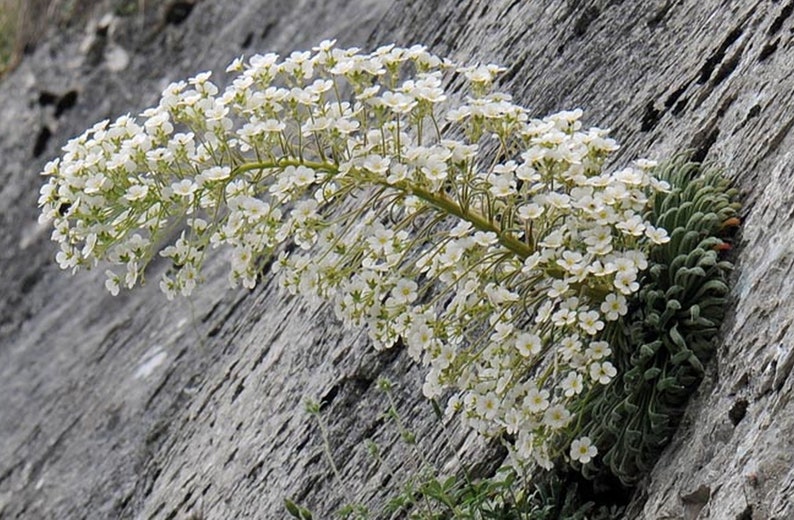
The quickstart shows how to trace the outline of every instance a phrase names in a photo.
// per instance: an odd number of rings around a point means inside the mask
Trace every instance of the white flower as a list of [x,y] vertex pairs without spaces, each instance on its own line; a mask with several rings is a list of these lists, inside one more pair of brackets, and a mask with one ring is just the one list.
[[442,370],[448,368],[452,363],[455,359],[456,355],[455,349],[449,344],[444,344],[441,348],[438,356],[433,358],[431,362],[434,367]]
[[226,71],[227,73],[234,72],[241,72],[244,70],[243,63],[243,57],[237,57],[227,66]]
[[406,179],[408,174],[408,168],[405,164],[395,162],[390,165],[389,174],[386,181],[390,184],[396,184]]
[[316,174],[314,170],[310,168],[301,165],[301,166],[296,167],[292,174],[291,178],[291,182],[295,185],[300,187],[304,187],[314,183],[316,180]]
[[139,184],[132,184],[127,190],[124,196],[125,199],[130,202],[136,201],[145,198],[149,190],[148,186]]
[[537,311],[535,315],[535,323],[544,323],[551,319],[552,313],[554,310],[554,304],[547,300],[541,304]]
[[422,172],[428,180],[435,182],[440,182],[446,179],[448,175],[448,171],[446,163],[440,160],[428,160],[425,165],[420,168]]
[[533,455],[535,447],[535,436],[530,432],[523,430],[519,430],[517,439],[515,443],[515,454],[519,460],[524,461],[529,460]]
[[589,365],[589,373],[592,380],[603,385],[607,385],[618,372],[610,362],[607,361],[602,363],[598,362],[594,362]]
[[267,119],[258,124],[258,128],[267,133],[277,133],[283,131],[286,127],[285,123],[279,120],[275,119]]
[[159,286],[162,292],[165,293],[168,299],[171,300],[177,295],[178,290],[177,285],[175,281],[164,274],[160,282]]
[[96,245],[98,237],[95,233],[91,233],[86,236],[84,246],[81,252],[81,254],[84,258],[88,259],[93,251]]
[[557,230],[545,236],[543,240],[539,242],[542,247],[552,249],[557,249],[563,246],[564,240],[564,236],[561,230]]
[[473,238],[476,243],[481,246],[484,247],[492,246],[498,242],[498,238],[496,234],[492,232],[485,232],[479,231],[474,234]]
[[523,400],[523,406],[531,413],[540,413],[547,409],[549,405],[549,399],[550,393],[546,390],[539,390],[536,388],[531,388]]
[[666,229],[659,227],[659,228],[648,225],[645,230],[645,234],[653,243],[658,244],[663,244],[669,242],[670,238],[667,233]]
[[470,81],[474,83],[487,83],[491,82],[493,78],[493,74],[488,66],[479,66],[477,67],[466,68],[462,70],[466,78]]
[[208,181],[218,181],[223,180],[229,177],[231,173],[231,168],[227,166],[222,167],[218,166],[210,168],[206,170],[201,174],[204,179]]
[[564,251],[561,259],[557,260],[557,264],[572,274],[577,275],[584,269],[584,265],[580,262],[584,259],[580,253],[573,251]]
[[409,113],[417,104],[414,98],[405,94],[397,92],[386,92],[381,96],[380,100],[383,104],[396,113],[401,114]]
[[171,184],[171,189],[173,192],[175,194],[182,197],[189,197],[193,195],[198,188],[198,187],[194,182],[189,179],[184,179],[180,181]]
[[120,289],[120,279],[117,274],[110,270],[106,270],[107,280],[106,278],[105,285],[106,289],[114,296],[118,296]]
[[438,398],[441,394],[443,389],[439,381],[439,374],[436,370],[431,370],[427,375],[424,383],[422,388],[423,394],[426,398],[431,399]]
[[412,303],[417,297],[417,291],[418,287],[417,283],[412,280],[402,278],[392,290],[391,294],[392,296],[398,304],[403,304]]
[[559,327],[563,327],[567,326],[572,325],[576,322],[577,318],[577,314],[575,310],[565,308],[561,308],[555,312],[551,315],[551,319],[554,324]]
[[582,375],[572,371],[567,374],[565,378],[561,381],[560,386],[566,397],[571,397],[575,395],[579,395],[583,389],[583,380]]
[[98,193],[106,189],[110,183],[108,179],[102,174],[95,174],[88,178],[85,184],[84,191],[89,194]]
[[570,452],[570,456],[572,460],[585,464],[589,463],[597,454],[598,452],[597,448],[593,445],[589,437],[585,436],[575,440],[571,443]]
[[509,408],[505,413],[503,423],[508,434],[514,435],[515,434],[522,430],[522,426],[525,421],[522,412],[515,408]]
[[642,184],[643,180],[643,173],[639,171],[632,168],[625,168],[613,174],[614,179],[627,185],[634,186]]
[[642,236],[646,229],[646,225],[643,223],[642,218],[638,215],[634,215],[628,219],[622,222],[618,223],[616,227],[621,230],[628,234],[635,236]]
[[563,405],[554,405],[546,410],[543,419],[543,423],[551,429],[556,430],[565,427],[570,421],[572,416],[570,411],[568,411]]
[[597,311],[590,311],[586,312],[580,312],[578,315],[579,324],[582,329],[589,334],[594,335],[604,328],[604,323],[599,319],[599,315]]
[[494,332],[490,335],[490,340],[495,343],[499,343],[505,340],[509,336],[513,333],[514,327],[513,323],[498,322],[494,324]]
[[454,108],[446,112],[445,117],[448,121],[454,122],[461,123],[467,118],[471,115],[471,109],[465,105],[460,107]]
[[516,169],[515,173],[517,178],[525,182],[532,183],[539,181],[541,177],[540,173],[528,163],[523,163]]
[[639,289],[639,285],[636,281],[636,274],[632,271],[628,272],[618,272],[615,277],[614,284],[615,288],[619,290],[622,293],[627,295],[632,294]]
[[641,271],[647,268],[648,265],[646,255],[640,250],[629,250],[624,252],[624,258],[630,261],[634,267],[634,271]]
[[376,155],[371,155],[366,157],[362,163],[363,168],[377,174],[382,175],[386,173],[389,169],[390,162],[389,158]]
[[665,193],[669,193],[672,189],[670,185],[667,181],[660,180],[654,177],[651,177],[650,184],[654,191]]
[[650,170],[654,168],[658,165],[658,161],[641,158],[634,161],[634,164],[639,168],[645,170]]
[[551,288],[546,292],[550,299],[562,297],[570,290],[569,284],[564,280],[555,279],[551,284]]
[[605,341],[594,341],[589,344],[589,348],[585,351],[585,355],[592,360],[598,360],[603,358],[611,354],[611,349],[609,348],[609,344]]
[[555,192],[552,192],[547,195],[545,199],[545,203],[555,208],[560,209],[566,209],[570,207],[570,198],[567,194],[563,194]]
[[530,203],[519,207],[518,212],[518,217],[524,220],[533,220],[537,219],[542,215],[544,211],[544,207],[540,205],[534,203]]
[[606,296],[600,307],[601,312],[607,321],[614,321],[626,314],[628,310],[625,297],[621,294],[611,293]]
[[477,399],[477,413],[482,417],[489,420],[495,418],[499,410],[499,400],[494,393],[489,393]]
[[572,336],[567,336],[560,341],[560,349],[564,360],[569,361],[575,356],[579,354],[581,349],[582,344],[577,335],[570,335]]
[[541,338],[538,335],[529,333],[520,333],[516,339],[515,345],[520,355],[526,358],[540,353],[542,346]]
[[494,175],[490,177],[489,182],[491,186],[489,190],[494,197],[499,198],[504,198],[515,192],[515,181],[505,175]]

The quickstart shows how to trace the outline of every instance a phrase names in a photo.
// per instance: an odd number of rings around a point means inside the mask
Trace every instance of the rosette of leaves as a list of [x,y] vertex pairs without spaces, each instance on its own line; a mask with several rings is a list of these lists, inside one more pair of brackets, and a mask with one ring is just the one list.
[[613,348],[613,361],[621,376],[606,386],[594,388],[588,399],[583,402],[581,435],[589,436],[603,455],[599,463],[579,466],[584,477],[601,479],[611,474],[625,486],[632,486],[651,468],[677,428],[691,394],[704,377],[704,367],[714,354],[718,330],[724,318],[728,292],[728,278],[733,265],[722,257],[730,247],[725,238],[738,225],[736,197],[738,193],[719,172],[695,163],[676,160],[657,168],[656,176],[670,184],[671,192],[655,194],[646,219],[654,225],[669,230],[671,241],[651,248],[649,266],[640,282],[641,287],[632,300],[628,315],[622,320],[610,323],[603,334]]

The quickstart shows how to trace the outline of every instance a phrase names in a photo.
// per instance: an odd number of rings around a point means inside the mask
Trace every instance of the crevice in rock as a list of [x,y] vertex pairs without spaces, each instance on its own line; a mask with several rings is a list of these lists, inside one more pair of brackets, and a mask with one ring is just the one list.
[[728,415],[730,420],[735,428],[743,419],[746,415],[747,410],[749,402],[746,399],[740,398],[734,404],[729,411]]
[[698,134],[693,141],[692,147],[694,151],[691,157],[691,162],[701,163],[704,161],[710,150],[715,143],[719,134],[719,129],[716,122],[711,129],[705,132]]
[[669,95],[666,99],[664,103],[665,108],[668,110],[674,106],[684,92],[685,92],[689,85],[687,82],[678,88]]
[[526,1],[524,0],[514,0],[509,4],[508,4],[501,14],[499,16],[497,19],[499,21],[503,18],[509,15],[510,12],[518,5],[522,4]]
[[684,507],[684,517],[688,519],[696,519],[701,511],[709,502],[712,495],[712,491],[710,487],[705,485],[701,485],[694,491],[680,497],[682,503]]
[[262,30],[260,34],[260,39],[264,40],[277,25],[277,22],[273,21],[269,21],[271,22],[266,23]]
[[742,45],[733,55],[719,67],[712,81],[712,86],[715,87],[721,83],[734,72],[740,61],[744,50],[744,45]]
[[791,118],[784,124],[780,126],[778,132],[770,139],[766,143],[766,150],[759,162],[764,160],[777,151],[777,150],[794,125],[794,118]]
[[223,380],[214,386],[207,394],[204,400],[200,406],[196,414],[197,416],[201,415],[206,407],[213,398],[218,391],[225,386],[226,382],[231,378],[231,373],[236,366],[239,361],[234,361],[224,375]]
[[235,458],[238,451],[236,447],[229,455],[224,463],[223,467],[226,468],[230,463],[234,461]]
[[338,394],[343,382],[339,382],[341,383],[334,384],[326,393],[321,396],[319,404],[320,404],[320,410],[322,411],[332,404]]
[[593,5],[589,5],[584,10],[582,14],[576,20],[573,27],[573,33],[575,37],[580,38],[585,35],[592,23],[598,18],[601,13],[599,9]]
[[772,42],[767,43],[761,50],[758,56],[757,60],[759,63],[763,62],[771,56],[777,51],[779,43],[779,38],[775,38]]
[[646,132],[654,128],[658,122],[661,116],[661,110],[656,109],[653,99],[646,104],[644,113],[641,120],[640,131]]
[[252,32],[248,32],[243,41],[241,44],[241,49],[248,49],[252,43],[254,37],[254,33]]
[[231,398],[231,401],[233,404],[240,395],[245,388],[245,387],[244,383],[246,378],[244,376],[242,380],[242,381],[239,382],[237,386],[236,386]]
[[32,151],[32,155],[34,159],[39,158],[45,151],[50,139],[52,136],[52,132],[49,127],[45,125],[41,129],[36,137]]
[[74,107],[76,105],[78,98],[78,92],[75,90],[70,90],[58,99],[55,106],[55,111],[54,115],[56,119],[57,119],[67,111]]
[[22,295],[30,293],[33,288],[40,282],[43,276],[43,273],[41,269],[37,269],[32,272],[26,275],[22,280],[20,286],[20,291]]
[[131,501],[133,497],[134,493],[131,492],[126,494],[118,499],[114,507],[114,511],[118,517],[124,517],[124,513]]
[[727,51],[743,33],[744,30],[743,23],[733,29],[727,36],[720,45],[707,59],[700,71],[700,75],[697,81],[698,84],[702,84],[707,82],[716,68],[723,60]]
[[[221,319],[207,332],[207,336],[211,338],[219,334],[222,329],[228,324],[232,322],[231,318],[239,307],[247,298],[251,291],[246,292],[234,302],[231,305]],[[208,316],[212,314],[209,312]],[[214,309],[210,312],[214,311]]]
[[182,24],[189,16],[195,6],[195,0],[188,0],[184,1],[174,1],[167,7],[164,18],[165,24],[177,26]]
[[58,101],[60,95],[47,91],[40,91],[38,99],[38,104],[43,107],[53,105]]
[[753,509],[752,505],[748,504],[747,504],[744,510],[738,515],[737,516],[735,520],[753,520]]
[[744,122],[746,122],[756,117],[760,114],[761,110],[761,108],[759,104],[755,104],[748,112]]
[[157,444],[168,433],[170,426],[168,421],[164,420],[158,420],[153,426],[147,434],[145,440],[145,445],[150,448]]
[[689,98],[688,97],[684,97],[676,103],[676,104],[670,112],[674,115],[678,115],[684,111],[686,107],[689,100]]
[[122,336],[134,321],[130,318],[129,318],[115,324],[108,330],[96,351],[94,356],[90,360],[91,364],[96,365],[100,364],[115,345],[119,344]]
[[146,402],[144,406],[144,410],[148,410],[152,404],[167,385],[174,371],[173,369],[169,369],[166,373],[162,380],[157,386],[154,391]]
[[787,18],[789,18],[794,10],[794,1],[789,1],[781,10],[779,14],[772,23],[769,28],[767,32],[768,36],[773,36],[779,32]]

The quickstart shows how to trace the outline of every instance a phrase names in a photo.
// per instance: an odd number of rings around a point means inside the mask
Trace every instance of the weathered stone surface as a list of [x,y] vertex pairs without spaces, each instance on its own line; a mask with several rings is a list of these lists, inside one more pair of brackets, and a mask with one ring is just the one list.
[[[222,2],[200,1],[180,24],[169,23],[163,6],[151,7],[146,15],[101,19],[120,1],[104,3],[73,28],[50,33],[0,85],[0,412],[0,518],[181,518],[200,510],[206,518],[284,518],[282,498],[293,497],[325,518],[347,498],[382,501],[387,473],[373,467],[362,441],[375,439],[399,477],[418,463],[393,428],[378,417],[387,402],[373,382],[382,374],[396,381],[401,408],[429,452],[455,467],[417,385],[423,374],[399,351],[375,354],[363,335],[342,332],[325,308],[310,310],[299,301],[279,295],[267,280],[253,291],[227,290],[222,254],[211,261],[207,285],[189,302],[167,302],[154,284],[113,298],[104,291],[101,272],[66,276],[53,262],[54,247],[36,224],[39,169],[67,140],[97,120],[139,110],[153,102],[166,83],[211,68],[220,76],[227,61],[243,52],[304,50],[328,36],[369,49],[387,42],[428,44],[435,52],[470,62],[495,61],[510,66],[503,85],[539,114],[580,105],[589,123],[610,128],[623,145],[622,160],[644,155],[659,159],[684,150],[722,165],[742,192],[745,206],[731,312],[709,375],[693,399],[687,419],[649,478],[638,491],[628,518],[783,519],[794,517],[794,378],[793,233],[792,229],[794,88],[793,2],[764,0],[547,1],[276,1],[239,0]],[[304,395],[322,400],[332,449],[346,485],[336,483],[324,457],[318,426],[302,411]],[[487,450],[471,444],[474,460],[487,459]],[[148,278],[155,281],[166,265],[154,264]],[[454,446],[466,436],[452,424]]]

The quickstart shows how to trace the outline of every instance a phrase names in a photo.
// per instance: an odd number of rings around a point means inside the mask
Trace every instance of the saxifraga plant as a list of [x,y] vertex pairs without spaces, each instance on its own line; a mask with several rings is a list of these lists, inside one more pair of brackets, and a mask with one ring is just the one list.
[[736,192],[718,172],[678,159],[653,172],[669,183],[672,191],[655,195],[646,218],[655,225],[670,230],[671,241],[651,248],[648,268],[641,277],[639,290],[632,298],[631,308],[624,320],[610,324],[603,334],[614,349],[612,358],[621,375],[606,386],[593,388],[594,396],[586,400],[581,414],[584,426],[580,432],[592,438],[603,454],[602,463],[582,467],[583,474],[592,478],[605,470],[627,486],[633,485],[650,469],[678,426],[690,395],[705,375],[704,368],[715,351],[717,333],[724,318],[731,262],[720,258],[729,246],[724,239],[738,223]]
[[[295,52],[283,60],[273,53],[235,60],[227,70],[237,75],[222,92],[206,72],[167,87],[158,105],[140,114],[99,123],[64,146],[64,155],[44,167],[49,180],[41,190],[42,221],[53,222],[58,265],[72,271],[108,262],[106,287],[113,295],[142,281],[155,254],[170,259],[172,268],[159,279],[166,296],[189,295],[199,282],[207,250],[226,246],[230,251],[230,283],[253,287],[260,276],[261,257],[277,254],[272,270],[283,289],[315,303],[328,302],[347,328],[366,329],[376,349],[404,343],[411,358],[429,368],[422,392],[431,399],[453,390],[446,409],[484,436],[511,437],[508,465],[524,476],[562,461],[584,466],[585,474],[606,466],[628,483],[653,457],[635,453],[664,440],[682,403],[671,399],[693,384],[719,320],[725,267],[710,250],[720,239],[707,237],[729,211],[715,208],[729,198],[724,183],[712,175],[697,181],[675,173],[654,174],[655,162],[644,160],[614,171],[604,164],[617,145],[603,129],[582,127],[580,109],[534,119],[507,94],[492,91],[498,65],[465,66],[437,57],[422,47],[385,46],[368,55],[325,41],[310,52]],[[443,85],[458,78],[469,88],[464,94],[449,94]],[[599,450],[609,457],[596,465]],[[158,248],[182,230],[175,242]],[[616,424],[628,417],[629,429]]]

